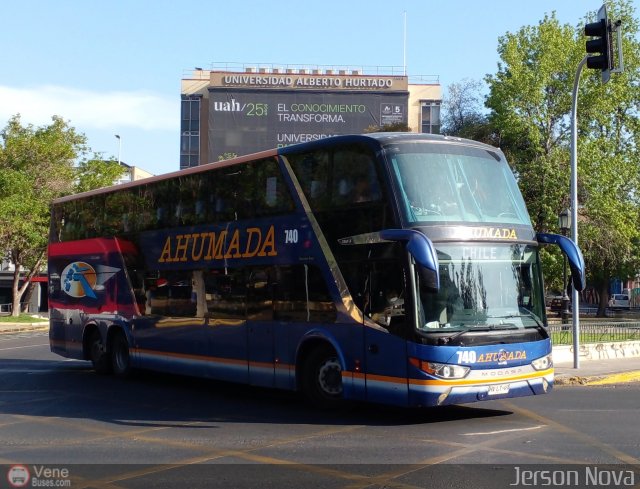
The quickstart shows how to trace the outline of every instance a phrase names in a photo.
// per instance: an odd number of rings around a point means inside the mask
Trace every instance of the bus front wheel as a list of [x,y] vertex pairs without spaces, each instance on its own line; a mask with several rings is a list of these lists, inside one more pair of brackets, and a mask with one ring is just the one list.
[[305,364],[303,380],[303,390],[310,402],[319,407],[324,408],[334,408],[338,406],[342,398],[343,391],[342,382],[342,368],[336,352],[329,345],[314,349],[307,358]]
[[119,377],[125,377],[129,375],[131,370],[129,349],[129,345],[126,337],[122,331],[117,331],[112,338],[111,347],[111,361],[113,373]]

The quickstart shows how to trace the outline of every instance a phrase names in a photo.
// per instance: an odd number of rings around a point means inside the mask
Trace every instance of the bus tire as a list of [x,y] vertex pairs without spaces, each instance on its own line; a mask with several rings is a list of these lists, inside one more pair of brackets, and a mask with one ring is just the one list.
[[118,330],[114,334],[111,341],[111,364],[113,373],[117,376],[123,378],[129,376],[131,369],[129,346],[126,336],[122,331]]
[[342,374],[342,368],[338,357],[334,349],[326,344],[313,350],[306,359],[304,366],[302,383],[303,391],[309,401],[315,406],[325,409],[332,409],[338,407],[341,403],[343,397]]
[[89,353],[92,364],[95,371],[100,374],[107,374],[111,372],[111,365],[109,356],[107,352],[106,346],[99,329],[96,328],[91,332],[89,340]]

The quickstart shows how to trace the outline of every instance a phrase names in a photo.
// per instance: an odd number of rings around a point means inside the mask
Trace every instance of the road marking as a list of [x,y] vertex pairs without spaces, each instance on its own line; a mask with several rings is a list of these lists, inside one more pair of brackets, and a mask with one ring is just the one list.
[[[504,449],[492,447],[493,446],[483,445],[481,450],[493,452],[500,454],[507,454],[511,456],[522,456],[523,459],[528,458],[530,459],[534,458],[543,461],[550,461],[555,464],[577,464],[584,463],[584,461],[573,458],[565,458],[555,454],[551,455],[546,455],[538,453],[525,452],[513,449]],[[426,445],[439,445],[444,447],[457,448],[477,448],[478,446],[477,441],[461,442],[457,442],[439,439],[434,439],[419,437],[415,438]],[[517,437],[513,437],[515,440]]]
[[594,448],[598,448],[621,461],[631,465],[636,465],[640,464],[640,460],[580,431],[570,428],[563,424],[555,421],[532,411],[519,407],[508,401],[500,401],[508,409],[523,416],[533,419],[546,424],[559,432],[565,433],[570,435]]
[[11,350],[28,348],[45,346],[49,346],[49,343],[45,343],[47,344],[43,344],[29,345],[21,346],[5,348],[0,348],[0,351],[4,351]]
[[[502,444],[506,440],[510,441],[518,438],[518,433],[530,431],[550,426],[558,428],[557,423],[529,411],[510,407],[511,410],[530,417],[545,424],[521,428],[515,428],[483,433],[477,432],[459,434],[465,436],[503,434],[488,442],[475,444],[475,440],[460,445],[449,453],[429,458],[418,464],[403,467],[399,470],[377,475],[361,475],[329,468],[261,455],[254,451],[303,440],[309,438],[356,430],[368,427],[360,425],[334,428],[328,427],[322,430],[302,435],[287,436],[281,439],[266,440],[260,445],[244,450],[228,449],[212,450],[201,455],[179,460],[175,462],[109,476],[95,481],[79,479],[86,487],[117,488],[114,483],[128,480],[141,475],[150,475],[173,469],[227,457],[238,458],[248,461],[273,465],[284,466],[289,470],[295,470],[337,478],[348,482],[350,488],[362,488],[370,486],[375,483],[392,487],[412,487],[394,479],[424,469],[426,465],[442,463],[452,459],[483,450],[491,450],[506,454],[521,453],[525,455],[556,461],[554,457],[499,449],[493,446]],[[98,440],[106,438],[129,438],[138,441],[188,448],[194,448],[194,444],[186,440],[168,440],[151,434],[172,429],[175,425],[157,426],[147,429],[119,432],[110,428],[79,427],[76,422],[66,421],[69,426],[88,433],[103,435],[89,440]],[[194,426],[201,426],[221,420],[215,418],[182,423],[181,427]],[[41,422],[66,423],[57,417],[34,419]],[[78,439],[59,445],[80,444],[86,443],[87,439]],[[567,433],[575,434],[575,430],[565,429]],[[30,419],[35,417],[24,415],[15,415]],[[40,448],[33,446],[25,450]],[[70,358],[64,361],[75,361]],[[589,441],[586,435],[582,438]]]
[[[118,487],[116,483],[143,476],[155,474],[195,464],[204,463],[225,458],[239,458],[246,461],[272,465],[286,466],[294,470],[326,476],[357,483],[357,487],[366,487],[383,480],[387,486],[402,489],[420,489],[415,486],[390,479],[403,475],[398,472],[390,473],[391,477],[362,475],[321,466],[257,454],[256,451],[302,441],[314,438],[356,431],[365,427],[364,425],[352,425],[343,427],[332,427],[297,436],[289,436],[271,441],[246,450],[228,449],[214,449],[200,455],[167,464],[151,466],[136,470],[123,472],[95,480],[78,478],[75,482],[80,484],[79,489],[91,487],[103,489],[114,489]],[[139,442],[156,443],[165,446],[173,446],[181,448],[193,448],[193,443],[150,436],[152,434],[172,428],[172,426],[163,426],[119,432],[109,428],[78,426],[74,423],[55,417],[36,417],[29,415],[14,415],[15,418],[47,424],[53,421],[58,425],[68,425],[86,433],[98,434],[97,438],[66,440],[57,446],[77,445],[107,438],[117,438],[132,439]],[[186,423],[182,426],[196,426],[204,424],[208,420],[199,420]],[[461,450],[455,454],[470,453],[478,449],[474,447]],[[425,467],[422,465],[416,465],[411,471]]]
[[521,428],[516,428],[512,429],[500,430],[490,432],[486,432],[464,433],[461,435],[465,436],[491,435],[497,434],[508,433],[513,432],[528,431],[540,429],[544,427],[544,425],[533,426],[535,427]]
[[[313,464],[307,464],[289,460],[256,454],[255,451],[318,437],[354,431],[365,427],[361,425],[354,425],[345,427],[329,428],[300,436],[288,437],[245,450],[227,449],[211,450],[201,455],[177,461],[173,463],[158,465],[112,475],[97,480],[77,479],[80,488],[91,487],[105,489],[119,487],[113,484],[135,478],[155,474],[191,465],[204,463],[225,458],[238,458],[252,462],[271,465],[286,466],[293,470],[322,475],[349,481],[357,481],[361,483],[357,487],[367,487],[378,481],[379,477],[358,474]],[[134,433],[144,433],[157,432],[171,427],[168,426],[122,433],[113,432],[114,437],[131,438],[140,441],[172,446],[193,448],[193,444],[181,441],[162,439],[144,435],[140,436]],[[416,486],[385,479],[386,485],[393,488],[420,489]],[[197,421],[184,424],[194,426],[201,425],[204,421]],[[104,431],[108,433],[112,430],[98,430],[96,432]],[[94,431],[79,427],[84,431]],[[87,440],[77,440],[84,444]]]
[[[378,475],[370,478],[371,481],[376,482],[381,486],[392,486],[398,483],[394,479],[398,478],[423,469],[427,466],[446,463],[450,460],[460,458],[484,450],[494,450],[494,446],[502,444],[507,441],[512,441],[519,436],[499,436],[495,437],[469,445],[461,444],[461,448],[450,452],[428,458],[421,461],[417,464],[412,464],[407,467]],[[363,489],[369,486],[365,480],[365,484],[355,485],[348,486],[348,489]],[[498,433],[527,431],[528,429],[521,430],[517,429],[514,430],[504,430]]]

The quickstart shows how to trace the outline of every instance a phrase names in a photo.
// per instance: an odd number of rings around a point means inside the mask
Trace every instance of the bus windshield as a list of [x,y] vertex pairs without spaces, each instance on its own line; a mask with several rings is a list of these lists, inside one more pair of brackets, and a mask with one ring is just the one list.
[[454,144],[426,144],[422,141],[390,144],[387,149],[395,176],[400,185],[401,203],[407,223],[450,222],[495,222],[531,225],[525,205],[514,177],[506,161],[500,153],[479,147]]
[[436,292],[421,283],[417,274],[420,300],[419,304],[418,329],[423,332],[437,332],[491,329],[518,329],[543,325],[544,311],[543,291],[540,276],[540,266],[537,249],[529,245],[520,244],[474,243],[437,245],[440,275],[440,290]]

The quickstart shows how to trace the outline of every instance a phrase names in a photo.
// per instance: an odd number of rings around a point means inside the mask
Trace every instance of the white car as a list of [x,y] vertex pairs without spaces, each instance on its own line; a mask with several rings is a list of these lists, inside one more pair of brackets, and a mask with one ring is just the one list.
[[613,294],[610,298],[609,303],[609,307],[613,309],[630,309],[630,300],[628,294]]

